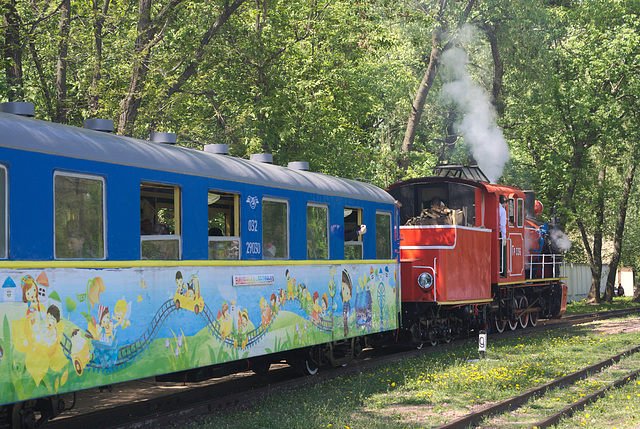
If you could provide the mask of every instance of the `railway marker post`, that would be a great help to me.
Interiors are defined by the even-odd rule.
[[[480,360],[485,358],[486,347],[487,343],[487,334],[486,330],[481,330],[479,333],[478,346]]]

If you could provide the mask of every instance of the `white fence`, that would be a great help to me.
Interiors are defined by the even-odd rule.
[[[587,264],[565,264],[565,274],[567,278],[566,282],[568,289],[568,301],[579,301],[587,298],[591,285],[591,270]],[[625,296],[633,296],[634,291],[633,286],[633,274],[631,270],[622,268],[619,269],[617,282],[622,284],[625,292]],[[609,265],[604,263],[600,282],[601,288],[601,294],[603,294],[606,285],[607,277],[609,273]]]

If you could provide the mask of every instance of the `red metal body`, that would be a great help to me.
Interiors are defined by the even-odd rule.
[[[400,227],[400,247],[403,302],[432,302],[452,304],[486,302],[492,299],[491,284],[524,282],[526,245],[525,235],[524,192],[515,188],[456,178],[431,177],[412,180],[395,185],[427,189],[421,202],[420,192],[415,192],[413,198],[417,198],[416,206],[425,206],[427,196],[460,193],[466,193],[466,205],[454,208],[465,212],[465,222],[461,225],[416,225]],[[501,276],[500,269],[499,198],[500,194],[509,197],[506,231],[506,272]],[[417,277],[425,271],[431,273],[435,280],[433,287],[426,291],[418,286]],[[456,192],[453,187],[463,189]],[[447,193],[442,190],[449,186]]]
[[[482,302],[491,300],[491,280],[489,270],[491,259],[489,251],[491,243],[491,230],[450,225],[401,226],[401,264],[403,284],[402,293],[402,301],[424,302],[444,302],[452,304],[466,302]],[[426,270],[430,271],[434,278],[434,286],[426,293],[418,286],[417,277]]]

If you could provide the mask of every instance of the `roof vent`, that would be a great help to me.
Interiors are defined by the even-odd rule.
[[[223,155],[228,155],[229,153],[229,146],[226,144],[205,144],[203,150],[208,153],[218,154]]]
[[[176,135],[176,133],[168,132],[155,132],[150,134],[150,141],[155,143],[176,144],[177,140]]]
[[[87,119],[83,121],[83,127],[90,130],[106,132],[113,132],[114,126],[113,120],[107,119],[94,118],[92,119]]]
[[[309,163],[304,161],[294,161],[288,163],[288,168],[296,170],[309,171]]]
[[[271,154],[251,154],[250,156],[250,160],[256,162],[267,163],[272,164],[273,162],[273,155]]]
[[[30,117],[35,117],[35,108],[33,103],[29,102],[5,102],[0,104],[0,110],[1,112],[13,114],[21,116]]]

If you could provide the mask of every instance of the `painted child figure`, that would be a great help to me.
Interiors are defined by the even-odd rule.
[[[342,285],[341,292],[343,304],[343,316],[344,336],[347,337],[349,332],[348,321],[348,316],[351,311],[350,300],[352,296],[352,282],[350,277],[347,271],[343,269],[342,276]]]

